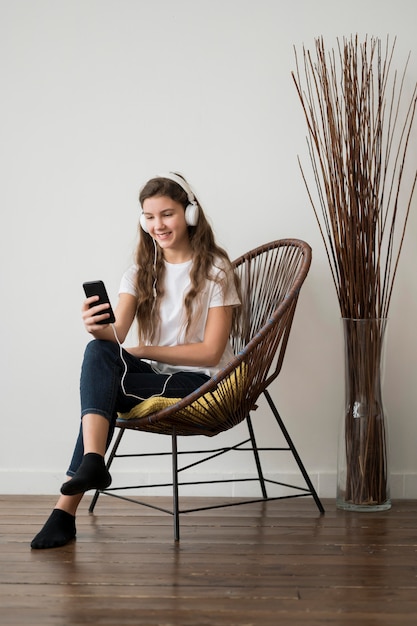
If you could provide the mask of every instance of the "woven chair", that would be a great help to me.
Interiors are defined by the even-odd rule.
[[[172,455],[172,474],[173,506],[170,510],[119,493],[131,489],[167,487],[163,484],[114,487],[95,493],[89,511],[93,511],[100,492],[173,514],[175,540],[179,540],[179,517],[181,513],[268,500],[312,496],[320,512],[324,514],[324,509],[267,388],[277,377],[281,370],[300,289],[308,273],[311,261],[311,248],[306,242],[294,239],[283,239],[263,245],[241,256],[233,264],[241,282],[242,292],[242,320],[239,334],[230,338],[236,355],[223,370],[198,389],[183,399],[153,398],[140,403],[127,414],[119,415],[116,424],[119,431],[107,462],[109,468],[116,458],[136,456],[144,458],[156,455]],[[183,485],[196,485],[225,482],[242,482],[255,481],[259,483],[261,498],[232,498],[231,502],[185,509],[179,507],[179,488]],[[254,461],[255,477],[244,478],[180,482],[178,474],[229,452],[251,451]],[[261,463],[261,451],[291,451],[306,485],[301,487],[268,479],[264,476]],[[286,443],[286,447],[262,448],[257,446],[251,415],[257,408],[257,402],[263,393]],[[178,451],[177,437],[201,435],[213,437],[245,421],[248,428],[248,437],[236,444],[208,450]],[[119,454],[118,449],[126,430],[140,431],[170,435],[172,440],[172,452]],[[269,482],[286,489],[285,494],[269,498],[266,487]],[[179,468],[178,456],[191,454],[199,460]]]

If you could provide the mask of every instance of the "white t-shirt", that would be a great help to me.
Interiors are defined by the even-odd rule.
[[[184,297],[190,286],[190,272],[192,264],[191,260],[184,263],[172,264],[165,261],[165,279],[164,283],[165,293],[160,308],[160,315],[161,321],[158,345],[165,346],[174,346],[185,342],[184,314]],[[220,306],[236,306],[240,304],[239,298],[235,288],[232,276],[231,275],[224,294],[220,285],[213,280],[207,280],[201,298],[201,315],[197,323],[193,324],[192,336],[187,339],[187,343],[197,343],[203,340],[208,312],[210,308]],[[180,371],[196,371],[205,373],[209,376],[213,376],[233,358],[232,346],[228,342],[226,348],[217,366],[212,368],[167,365],[163,363],[152,361],[152,367],[162,373],[174,373]],[[128,293],[136,297],[136,286],[137,266],[133,265],[123,275],[120,286],[119,293]],[[214,268],[214,273],[221,271]]]

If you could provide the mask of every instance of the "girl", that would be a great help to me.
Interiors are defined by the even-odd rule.
[[[216,244],[213,232],[194,193],[185,179],[178,174],[171,173],[149,180],[141,190],[139,198],[142,209],[140,220],[140,234],[135,263],[122,277],[114,324],[107,324],[109,304],[96,304],[98,296],[89,297],[83,302],[82,313],[85,329],[95,338],[86,347],[81,373],[81,428],[60,498],[44,526],[31,543],[31,548],[40,549],[63,546],[76,537],[75,513],[85,491],[109,487],[111,479],[103,457],[112,437],[117,412],[126,412],[139,402],[151,396],[184,397],[199,387],[227,363],[233,355],[228,339],[233,325],[237,323],[240,300],[237,281],[226,252]],[[138,326],[138,346],[125,349],[121,347],[134,320]]]

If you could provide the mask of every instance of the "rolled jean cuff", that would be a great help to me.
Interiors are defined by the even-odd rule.
[[[81,414],[81,418],[88,414],[94,414],[99,415],[103,417],[110,423],[112,423],[113,419],[113,417],[107,412],[101,409],[95,408],[90,408],[82,410]]]

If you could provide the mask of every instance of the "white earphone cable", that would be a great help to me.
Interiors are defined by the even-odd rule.
[[[112,329],[116,340],[119,347],[119,354],[124,367],[124,371],[121,380],[121,388],[123,392],[126,397],[130,397],[142,401],[152,398],[161,397],[165,392],[168,382],[172,378],[173,374],[166,374],[167,378],[164,383],[161,393],[156,393],[146,398],[135,395],[130,393],[126,391],[124,382],[127,372],[128,367],[125,359],[123,355],[123,350],[121,342],[119,340],[114,324],[111,324]],[[165,375],[156,370],[150,365],[155,374]]]

